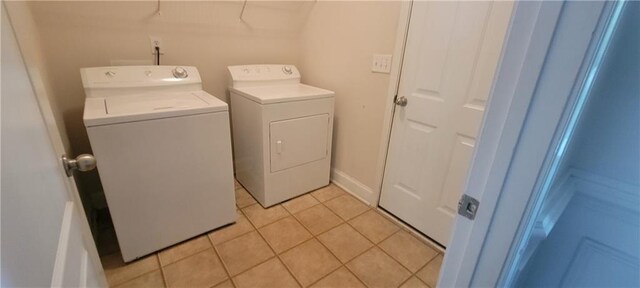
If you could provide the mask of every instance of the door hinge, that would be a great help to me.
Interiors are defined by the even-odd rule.
[[[468,195],[464,194],[463,194],[458,203],[458,214],[471,220],[474,220],[480,203],[479,202],[478,200]]]

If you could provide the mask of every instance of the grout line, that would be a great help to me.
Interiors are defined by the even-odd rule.
[[[313,204],[313,205],[298,211],[294,212],[293,212],[288,209],[283,205],[281,205],[284,209],[288,211],[293,217],[295,213],[296,214],[307,210],[317,206],[321,204],[322,203],[318,201],[318,203]],[[285,202],[284,202],[282,203],[287,203]],[[303,195],[305,195],[304,193]],[[313,199],[315,199],[314,197]]]
[[[163,280],[164,287],[168,287],[168,282],[165,274],[164,267],[163,267],[159,256],[158,253],[155,253],[156,258],[158,263],[161,274],[161,276]]]
[[[249,223],[254,229],[254,230],[243,234],[241,235],[245,235],[255,231],[258,236],[268,245],[266,246],[273,252],[274,256],[264,260],[248,268],[237,273],[234,277],[238,276],[243,273],[256,267],[274,258],[277,254],[271,247],[264,237],[261,235],[258,229],[249,219],[249,217],[241,210],[240,209],[241,212],[247,219]],[[233,278],[231,278],[234,283],[234,286],[236,286],[234,281]],[[230,240],[223,242],[223,243],[231,241],[232,240]],[[240,236],[233,238],[236,239],[240,237]],[[225,265],[223,261],[223,266],[224,264],[226,268],[226,263]]]
[[[211,232],[206,232],[206,233],[198,235],[168,247],[154,253],[157,255],[159,264],[162,267],[168,266],[181,261],[185,259],[200,253],[207,250],[211,248],[212,247],[209,247],[193,252],[190,254],[184,255],[176,259],[175,259],[170,263],[163,263],[162,259],[159,255],[163,252],[165,252],[183,245],[185,245],[202,237],[209,238],[208,235]]]
[[[273,252],[275,256],[285,268],[294,280],[300,287],[304,287],[297,278],[292,272],[285,262],[281,259],[278,253],[273,249],[269,243],[260,232],[256,226],[250,221],[249,220],[250,223],[255,229],[257,233],[272,251]],[[247,271],[252,269],[261,264],[273,258],[275,257],[273,257],[266,260],[264,261],[259,264],[255,265],[248,269],[241,272],[236,275],[237,276]],[[284,210],[288,212],[286,208],[282,207]],[[296,247],[302,244],[302,243],[295,246],[293,247]],[[281,204],[277,204],[280,205],[281,207]],[[266,226],[265,224],[263,227]],[[265,209],[264,206],[263,209]],[[247,219],[249,219],[248,216]],[[307,241],[303,242],[304,243]]]
[[[399,230],[395,232],[383,240],[379,242],[379,244],[376,244],[380,250],[388,256],[399,264],[409,272],[413,275],[419,271],[423,266],[415,272],[412,272],[410,268],[406,266],[397,259],[392,255],[387,252],[387,251],[378,245],[397,234],[402,232],[404,230],[400,229]],[[431,260],[437,257],[438,253],[436,253],[434,257],[428,260],[424,265],[428,264]]]
[[[274,258],[278,258],[278,259],[285,267],[295,281],[302,287],[293,274],[279,256],[271,246],[267,240],[263,237],[258,228],[250,221],[248,216],[240,208],[240,212],[244,215],[248,222],[254,229],[255,230],[245,233],[241,235],[245,235],[255,231],[258,235],[267,245],[272,252],[273,252],[274,256],[267,259],[248,268],[242,271],[238,272],[235,276],[231,277],[230,275],[230,278],[235,288],[237,286],[234,279],[234,278],[246,272]],[[220,244],[230,241],[239,237],[241,236],[237,236],[237,237],[228,240],[221,243]],[[226,270],[226,264],[222,260],[221,256],[220,258]],[[273,222],[274,223],[285,218],[281,218]],[[273,223],[270,223],[263,226],[262,227],[272,224]],[[299,245],[293,246],[296,247],[301,244],[297,244]],[[265,209],[264,206],[263,209]]]
[[[315,235],[303,224],[299,221],[295,215],[295,213],[291,213],[281,203],[277,205],[279,205],[289,212],[290,216],[312,236],[310,238],[287,249],[286,249],[279,253],[275,253],[277,258],[278,258],[292,276],[301,287],[306,287],[300,283],[294,273],[290,269],[285,261],[280,258],[280,255],[286,253],[291,250],[315,239],[319,244],[323,247],[337,260],[340,265],[323,276],[309,284],[308,287],[316,283],[325,278],[342,267],[344,267],[348,270],[345,264],[321,241],[317,236],[325,233],[347,222],[343,218],[338,215],[336,215],[342,222],[335,226],[317,235]],[[312,208],[318,205],[322,205],[330,211],[335,214],[335,212],[328,207],[320,200],[316,199],[318,202],[317,204],[297,212],[298,213]],[[258,233],[271,248],[275,252],[275,250],[262,234],[258,228],[255,229],[259,232]],[[276,220],[275,222],[262,226],[261,228],[265,227],[283,219],[287,217]],[[338,196],[327,200],[328,201],[340,197],[341,195]],[[356,276],[357,279],[364,284],[364,282]],[[308,194],[315,199],[310,191]],[[360,254],[353,258],[354,260]],[[355,216],[351,218],[358,217]],[[376,246],[374,244],[372,247]]]
[[[412,274],[410,275],[412,276],[410,276],[406,279],[401,282],[398,286],[398,287],[402,287],[402,285],[403,285],[407,282],[413,277],[415,276]]]
[[[280,220],[292,215],[287,209],[283,207],[280,203],[272,206],[268,208],[264,208],[260,203],[256,203],[248,206],[244,208],[240,209],[245,216],[256,230],[258,230],[258,229],[274,223]],[[243,211],[244,209],[256,205],[258,205],[264,210],[272,209],[278,206],[279,206],[286,212],[287,216],[282,217],[262,225],[263,226],[257,227],[257,226],[249,216]]]
[[[210,242],[211,242],[212,246],[220,245],[245,235],[254,231],[256,229],[255,228],[251,223],[247,217],[242,213],[241,209],[236,210],[240,212],[249,224],[253,227],[254,227],[254,230],[247,231],[234,236],[231,238],[225,240],[217,244],[213,243],[213,241],[209,235],[216,232],[222,230],[216,230],[220,228],[224,229],[237,224],[237,222],[232,223],[232,224],[221,227],[213,231],[208,232],[206,236],[208,237]]]
[[[320,233],[317,235],[315,235],[303,224],[293,215],[294,220],[300,224],[312,237],[308,240],[295,246],[290,249],[292,249],[314,239],[323,247],[337,260],[340,265],[323,276],[309,284],[308,287],[318,282],[339,269],[344,266],[341,260],[320,240],[317,236],[324,233]],[[318,204],[298,212],[301,212],[305,210],[309,209],[318,205],[323,205],[323,202],[318,200]],[[336,226],[331,228],[324,232],[326,232],[342,224],[342,222]],[[282,252],[285,253],[286,251]]]
[[[370,286],[366,284],[366,282],[362,279],[361,279],[359,275],[349,267],[348,268],[347,264],[350,263],[357,258],[371,250],[377,246],[375,244],[370,247],[354,257],[344,264],[344,267],[353,275],[362,283],[367,287],[371,287]]]
[[[335,214],[339,218],[344,221],[343,222],[329,229],[328,230],[318,234],[319,235],[313,237],[316,237],[326,233],[330,231],[343,224],[345,224],[349,226],[366,239],[371,243],[373,244],[372,246],[351,258],[346,263],[342,263],[342,261],[323,243],[322,243],[318,237],[318,242],[320,242],[328,251],[334,255],[342,265],[341,266],[341,267],[345,267],[357,280],[361,282],[364,286],[369,287],[358,275],[347,266],[347,264],[364,254],[368,251],[372,249],[374,247],[376,247],[376,244],[374,243],[369,239],[365,236],[361,234],[358,230],[348,223],[349,220],[345,220],[334,212],[332,209],[325,205],[326,200],[325,202],[321,202],[321,205],[325,206],[328,210]],[[351,218],[351,220],[355,218],[360,215],[358,215]],[[335,272],[335,270],[331,272],[331,273]],[[329,275],[331,274],[327,274],[325,277]],[[331,198],[333,199],[337,198],[336,196],[335,198]],[[366,210],[365,212],[362,213],[366,213]],[[341,189],[343,188],[338,188]],[[367,211],[369,210],[368,208]]]
[[[216,256],[222,265],[223,269],[224,269],[226,274],[227,274],[228,278],[231,282],[233,287],[236,287],[235,283],[233,281],[228,269],[224,263],[221,256],[220,256],[217,248],[209,236],[209,234],[206,235],[206,236],[210,244],[211,245]],[[217,285],[223,282],[222,280],[220,283],[217,283],[212,286],[212,287]]]
[[[163,279],[163,283],[166,288],[167,286],[167,285],[162,272],[161,268],[157,268],[159,269],[154,269],[148,272],[146,272],[135,277],[115,285],[109,285],[109,287],[115,287],[123,285],[133,281],[137,279],[152,273],[155,272],[157,271],[155,270],[160,270],[161,276]]]
[[[379,207],[375,207],[378,213],[392,221],[405,230],[424,243],[425,243],[440,254],[445,254],[446,250],[432,240],[426,237],[421,233],[414,228],[403,222],[392,214],[382,209],[378,206]]]
[[[290,200],[278,204],[288,215],[277,219],[258,228],[254,222],[249,218],[243,209],[257,204],[264,208],[257,202],[242,208],[238,207],[237,211],[244,216],[253,230],[242,233],[217,244],[218,245],[231,241],[255,231],[258,235],[267,245],[274,255],[265,260],[239,272],[235,276],[231,276],[229,271],[227,265],[220,255],[218,249],[209,235],[213,232],[208,232],[204,235],[208,240],[230,281],[233,286],[237,287],[234,277],[238,276],[272,259],[277,258],[300,287],[304,287],[287,264],[282,260],[281,255],[314,239],[332,255],[337,260],[340,265],[323,276],[309,284],[308,286],[314,285],[343,267],[365,286],[368,286],[358,275],[346,265],[372,249],[377,248],[408,271],[411,275],[399,284],[402,285],[414,277],[426,285],[416,274],[427,266],[443,252],[427,242],[404,224],[400,222],[377,207],[366,205],[367,209],[362,212],[355,215],[346,220],[326,205],[327,202],[348,194],[344,192],[337,196],[327,199],[323,202],[311,194],[315,190],[307,193],[314,199],[318,201],[318,203],[292,214],[283,204]],[[413,236],[430,247],[438,252],[414,273],[379,246],[382,243],[402,231],[408,232]],[[337,256],[334,252],[321,241],[318,237],[344,224],[346,224],[367,240],[373,245],[350,259],[344,263]],[[277,222],[290,216],[308,232],[311,237],[279,253],[276,252],[274,247],[265,238],[260,229]],[[350,221],[370,211],[377,213],[399,228],[398,230],[379,241],[375,243],[353,226]],[[297,214],[315,207],[321,205],[340,218],[340,223],[316,235],[298,219]],[[165,287],[168,287],[168,285],[163,265],[158,253],[153,253],[159,266]],[[179,259],[168,265],[178,262],[203,251],[203,250]],[[153,270],[122,283],[133,280],[155,271]],[[224,280],[212,286],[222,284]],[[332,189],[343,189],[337,186]],[[241,186],[234,190],[245,188]],[[292,199],[300,197],[307,194],[304,194]],[[362,201],[356,198],[360,203]]]
[[[377,243],[375,243],[370,239],[353,226],[349,221],[356,218],[361,215],[370,211],[374,211],[377,208],[368,206],[371,207],[364,212],[363,212],[345,221],[345,223],[362,236],[373,244],[370,248],[357,255],[351,259],[344,265],[347,269],[351,271],[353,275],[364,283],[358,276],[355,272],[350,269],[346,264],[361,256],[375,247],[380,250],[394,261],[407,270],[411,275],[401,283],[405,282],[409,279],[415,274],[392,256],[388,254],[385,250],[380,247],[379,244],[385,241],[401,231],[402,231],[401,227],[390,221],[393,224],[399,229],[393,233],[382,239]],[[428,264],[433,258],[427,262]]]

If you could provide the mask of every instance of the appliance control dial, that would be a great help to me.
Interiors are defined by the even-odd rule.
[[[174,77],[177,78],[186,78],[188,77],[188,73],[187,70],[182,67],[178,67],[180,66],[176,67],[172,70],[172,72]]]
[[[283,66],[283,68],[282,69],[285,74],[290,75],[292,74],[292,70],[290,66]]]

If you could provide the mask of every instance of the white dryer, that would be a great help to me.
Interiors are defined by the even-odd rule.
[[[228,67],[232,81],[230,91],[236,178],[263,206],[267,207],[329,184],[334,106],[334,92],[300,83],[300,74],[294,65],[245,65]]]
[[[236,218],[229,118],[227,104],[202,90],[200,75],[195,67],[144,66],[81,68],[81,75],[86,94],[84,120],[110,211],[123,258],[127,262],[224,225],[234,222]]]

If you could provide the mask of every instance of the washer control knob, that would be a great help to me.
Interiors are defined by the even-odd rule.
[[[178,66],[179,67],[175,67],[172,71],[174,77],[177,78],[186,78],[188,77],[188,73],[187,70],[183,68]]]
[[[285,74],[290,75],[292,74],[292,70],[290,66],[283,66],[283,68],[282,69]]]

